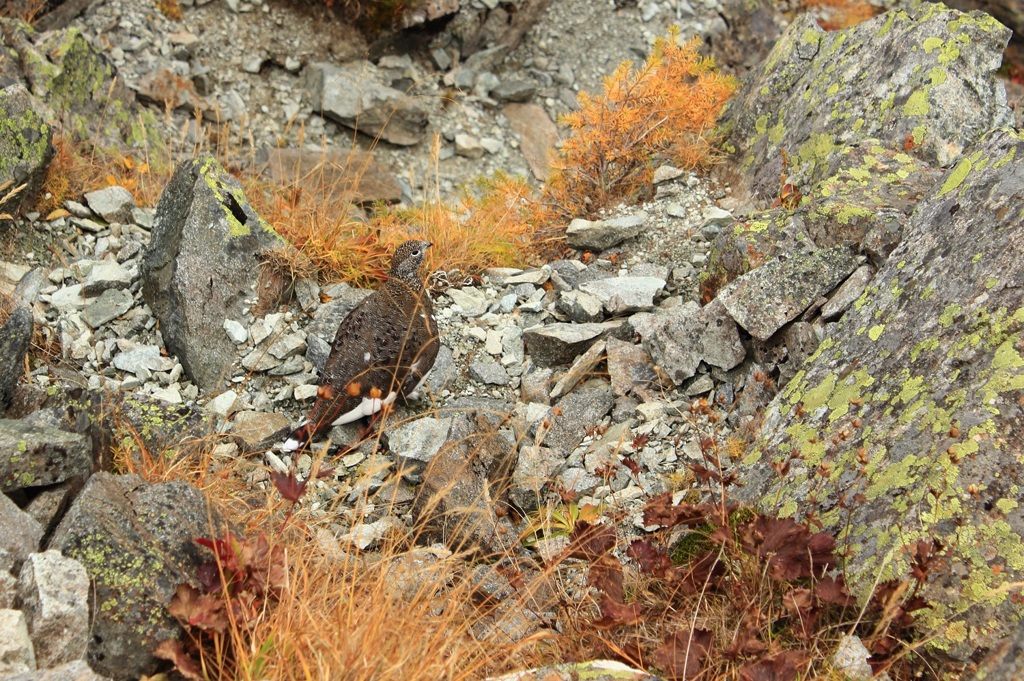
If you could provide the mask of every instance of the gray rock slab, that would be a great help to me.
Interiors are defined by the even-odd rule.
[[[427,110],[417,99],[384,84],[374,66],[367,61],[354,61],[339,66],[327,63],[313,63],[306,68],[306,87],[313,109],[342,124],[372,137],[379,137],[390,143],[400,145],[413,145],[423,140],[428,122]]]
[[[29,555],[38,551],[42,537],[42,528],[38,522],[22,510],[4,494],[0,493],[0,570],[10,572],[19,570],[23,562]]]
[[[734,320],[758,340],[767,340],[781,327],[798,316],[820,297],[826,294],[847,277],[861,264],[863,258],[854,254],[845,245],[821,250],[808,254],[796,253],[785,259],[777,258],[734,280],[719,291],[718,298]]]
[[[131,285],[131,277],[127,269],[114,260],[103,260],[94,263],[84,281],[82,291],[87,296],[92,296],[100,294],[108,289],[124,289]]]
[[[169,371],[176,365],[173,359],[161,355],[160,347],[156,345],[143,345],[117,354],[113,357],[112,364],[117,369],[135,374],[145,371],[151,372],[156,371]]]
[[[395,456],[403,473],[407,475],[419,476],[445,443],[452,425],[453,417],[434,418],[425,417],[400,424],[387,432],[388,447]]]
[[[36,671],[5,676],[3,681],[110,681],[108,677],[98,674],[91,669],[84,659],[71,662],[46,669],[40,669]]]
[[[538,365],[549,366],[568,363],[599,339],[608,336],[621,327],[621,320],[600,323],[580,324],[558,323],[532,327],[524,330],[523,335],[528,354]]]
[[[41,190],[49,163],[55,151],[52,145],[53,128],[45,121],[40,102],[21,85],[15,84],[0,90],[0,107],[4,112],[8,124],[0,138],[0,158],[8,159],[0,170],[0,185],[7,183],[9,188],[26,185],[25,189],[0,203],[0,213],[16,214],[24,207],[30,206]]]
[[[498,363],[490,359],[479,359],[470,363],[468,370],[470,377],[482,383],[492,385],[508,385],[510,381],[510,377],[504,368]]]
[[[653,394],[657,394],[660,384],[657,374],[654,369],[654,363],[649,353],[641,346],[614,338],[609,338],[606,347],[608,370],[612,388],[616,395],[623,396],[633,393],[645,401],[649,400]]]
[[[33,645],[29,635],[25,615],[21,610],[0,609],[0,672],[6,679],[8,675],[35,671],[36,665]]]
[[[827,321],[835,320],[843,314],[862,294],[874,276],[875,268],[869,265],[862,265],[841,284],[821,309],[821,317]]]
[[[826,32],[807,13],[794,20],[776,43],[770,55],[747,74],[743,88],[730,101],[721,123],[731,130],[730,141],[758,196],[771,202],[778,194],[783,161],[779,149],[790,150],[787,178],[795,187],[818,182],[833,153],[868,138],[878,138],[885,147],[903,149],[909,138],[907,153],[932,165],[948,167],[958,161],[966,148],[991,129],[1013,123],[1005,92],[996,75],[1011,32],[989,16],[981,13],[966,14],[928,2],[912,8],[892,10],[844,30]]]
[[[488,306],[487,300],[483,292],[476,288],[469,287],[465,288],[451,288],[444,292],[452,301],[456,305],[461,309],[462,315],[468,318],[475,318],[487,312]]]
[[[73,478],[88,476],[92,466],[92,447],[85,437],[76,433],[40,426],[34,426],[22,420],[0,419],[0,490],[5,491],[50,485]]]
[[[1024,356],[1024,258],[1024,223],[1020,218],[1020,197],[1024,191],[1024,143],[1017,132],[994,130],[968,153],[916,207],[900,244],[878,272],[862,299],[848,309],[814,354],[764,412],[759,439],[744,458],[738,498],[744,501],[784,499],[784,516],[819,512],[826,532],[848,531],[851,551],[844,561],[848,582],[864,597],[879,570],[901,575],[913,565],[913,556],[900,548],[937,540],[949,548],[920,594],[934,604],[927,617],[936,624],[933,644],[959,660],[970,660],[1013,632],[1023,613],[1013,600],[986,598],[1024,580],[1024,567],[1019,561],[1024,512],[1015,482],[1024,449]],[[828,511],[851,489],[864,489],[864,496],[845,513],[830,518]],[[771,462],[799,451],[802,462],[781,479],[772,469]],[[831,479],[809,498],[821,465],[832,471]]]
[[[551,427],[543,441],[543,445],[554,450],[564,457],[568,456],[583,439],[587,432],[587,428],[597,425],[611,409],[614,403],[614,395],[608,382],[601,379],[591,379],[561,399],[556,405],[561,413],[551,416]]]
[[[588,249],[598,251],[605,250],[639,234],[649,219],[647,213],[640,211],[633,215],[594,221],[578,218],[571,222],[566,231],[566,237],[568,245],[577,249]]]
[[[212,156],[204,155],[179,165],[160,198],[150,244],[144,254],[142,269],[142,292],[158,321],[166,348],[179,359],[187,375],[203,390],[211,391],[221,387],[236,359],[236,344],[223,332],[224,319],[243,320],[247,309],[258,317],[277,307],[289,291],[291,282],[265,268],[254,266],[272,250],[290,247],[250,205],[238,180],[225,171]]]
[[[642,338],[644,347],[653,359],[655,364],[677,385],[694,376],[701,361],[728,370],[738,365],[746,355],[736,325],[727,313],[723,305],[717,299],[703,308],[691,301],[677,307],[652,313],[638,313],[631,318],[631,323]]]
[[[24,361],[30,345],[33,331],[33,317],[31,309],[26,306],[19,306],[10,312],[0,329],[0,414],[9,406],[20,376],[24,373]]]
[[[579,286],[580,290],[593,295],[600,299],[605,310],[612,315],[618,315],[653,309],[655,297],[665,288],[666,280],[654,277],[634,276],[626,276],[598,280],[584,283]]]
[[[556,400],[568,393],[588,375],[604,357],[607,343],[606,341],[601,340],[592,345],[589,349],[578,357],[568,371],[556,382],[551,391],[550,398]]]
[[[130,223],[132,219],[132,213],[135,208],[134,198],[126,188],[119,186],[111,186],[98,190],[85,193],[84,197],[88,206],[93,213],[99,216],[108,223]]]
[[[88,299],[83,312],[83,318],[94,330],[110,322],[124,314],[134,305],[133,295],[128,290],[112,289],[107,289],[94,299]]]
[[[543,491],[560,469],[565,463],[565,457],[551,448],[538,446],[525,446],[520,449],[518,461],[513,474],[513,482],[509,495],[520,507],[528,512],[538,508],[543,501]]]
[[[63,556],[59,551],[50,550],[30,555],[22,565],[19,578],[19,594],[35,652],[37,665],[44,668],[84,659],[90,635],[89,601],[90,583],[86,569],[76,560]]]
[[[604,306],[601,298],[591,293],[581,290],[569,290],[560,294],[556,303],[556,310],[567,316],[570,320],[579,324],[599,322],[604,318]]]

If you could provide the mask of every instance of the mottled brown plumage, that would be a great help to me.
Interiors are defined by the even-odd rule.
[[[387,282],[353,309],[340,325],[325,364],[316,401],[306,421],[296,429],[282,447],[286,451],[298,450],[331,425],[352,422],[364,416],[371,416],[398,397],[408,395],[418,389],[433,365],[439,349],[439,341],[430,298],[424,290],[419,273],[429,242],[408,240],[396,249]]]

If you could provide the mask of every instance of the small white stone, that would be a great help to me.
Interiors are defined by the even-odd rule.
[[[248,338],[248,332],[242,324],[234,320],[226,319],[223,324],[223,327],[227,334],[230,340],[236,344],[243,344]]]

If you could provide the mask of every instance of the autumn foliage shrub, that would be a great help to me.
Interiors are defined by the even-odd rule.
[[[698,54],[699,38],[680,42],[676,33],[656,41],[648,59],[636,70],[631,62],[622,63],[604,82],[603,94],[597,96],[581,93],[579,97],[580,110],[565,115],[561,120],[573,132],[559,151],[541,201],[557,215],[570,218],[592,214],[616,202],[635,200],[643,189],[650,186],[655,168],[665,163],[686,169],[695,169],[707,164],[715,155],[715,125],[727,100],[739,86],[736,80],[717,71],[713,59]]]

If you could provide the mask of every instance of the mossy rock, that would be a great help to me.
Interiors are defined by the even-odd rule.
[[[49,163],[53,156],[52,129],[38,112],[39,102],[20,85],[12,85],[0,91],[0,214],[6,213],[13,214],[34,201],[42,186]]]
[[[939,4],[922,3],[908,10],[894,10],[847,29],[826,33],[807,14],[794,21],[761,65],[749,73],[746,84],[728,106],[721,123],[728,132],[726,148],[736,151],[735,160],[752,193],[766,202],[779,197],[782,177],[803,191],[828,177],[833,157],[847,147],[874,138],[887,149],[904,151],[929,165],[946,166],[958,162],[966,148],[994,127],[1013,123],[1003,86],[995,76],[1011,32],[984,12],[960,13]]]
[[[760,442],[742,462],[744,487],[737,494],[750,501],[782,499],[782,516],[801,516],[810,512],[851,551],[846,570],[849,583],[862,585],[862,599],[876,581],[907,576],[910,558],[907,548],[920,540],[938,539],[950,552],[923,592],[934,607],[919,614],[920,628],[934,637],[928,644],[964,660],[1012,631],[1024,610],[1012,584],[1024,581],[1024,514],[1021,504],[1024,469],[1024,295],[1024,207],[1024,139],[1016,132],[1003,128],[967,151],[910,216],[904,238],[865,292],[766,411]],[[769,466],[771,460],[799,453],[788,476],[780,481]]]

